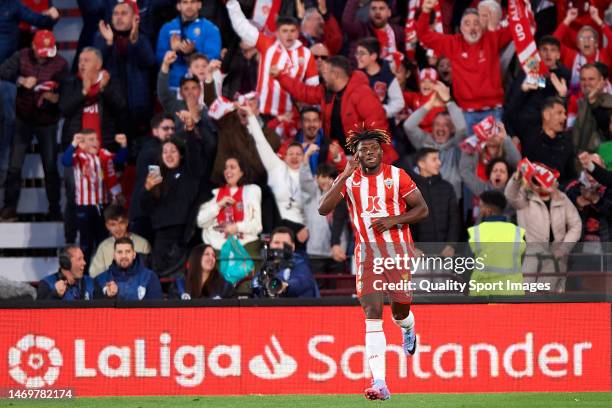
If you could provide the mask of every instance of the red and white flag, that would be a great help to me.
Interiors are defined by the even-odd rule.
[[[253,24],[261,31],[268,34],[276,32],[276,21],[281,5],[281,0],[256,0],[255,3],[252,20]]]
[[[416,11],[422,7],[422,0],[410,0],[408,8],[408,14],[405,25],[405,41],[406,53],[410,60],[414,60],[417,44],[416,31]],[[435,5],[433,10],[434,14],[434,31],[441,33],[443,32],[442,16],[440,3],[438,1]],[[433,50],[428,50],[428,56],[434,56]]]
[[[534,38],[533,34],[535,30],[535,23],[530,17],[531,11],[529,3],[525,0],[509,0],[508,7],[508,19],[516,49],[516,53],[520,63],[527,76],[528,80],[542,83],[542,79],[548,72],[546,65],[541,61]]]

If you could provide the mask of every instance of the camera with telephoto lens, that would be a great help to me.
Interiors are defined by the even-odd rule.
[[[262,252],[262,258],[264,262],[256,276],[255,283],[253,286],[254,293],[262,297],[278,297],[283,287],[284,280],[282,275],[284,270],[293,266],[293,251],[290,245],[285,243],[282,249],[276,248],[269,248],[265,242]]]

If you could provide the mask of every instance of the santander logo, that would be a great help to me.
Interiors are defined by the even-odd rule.
[[[63,364],[62,354],[55,345],[55,341],[48,337],[28,334],[18,340],[15,346],[10,348],[8,352],[9,374],[12,379],[26,388],[39,388],[50,386],[55,383],[60,373],[60,368]]]
[[[251,359],[249,363],[249,369],[252,374],[260,378],[270,380],[286,378],[294,374],[297,370],[297,363],[294,358],[284,353],[278,340],[275,335],[271,335],[270,340],[272,344],[272,349],[270,346],[266,345],[264,349],[264,355],[258,355]]]

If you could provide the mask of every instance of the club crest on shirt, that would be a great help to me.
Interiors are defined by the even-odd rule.
[[[387,188],[391,188],[393,185],[393,180],[390,178],[388,178],[384,180],[384,183]]]
[[[201,29],[199,27],[195,27],[197,28],[194,28],[193,33],[195,36],[199,36],[201,33]]]

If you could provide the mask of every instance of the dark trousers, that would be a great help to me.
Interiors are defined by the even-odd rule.
[[[32,141],[33,136],[36,135],[45,176],[45,185],[47,197],[49,204],[49,212],[59,213],[60,209],[59,205],[60,199],[60,183],[59,174],[57,166],[58,152],[57,145],[57,124],[45,126],[38,126],[27,123],[17,117],[15,125],[15,134],[12,141],[10,156],[8,173],[5,188],[5,206],[16,209],[21,189],[21,174],[26,152]]]
[[[64,227],[65,243],[75,243],[77,235],[76,206],[75,196],[76,198],[76,189],[74,175],[74,167],[65,167],[64,172],[64,180],[66,195],[66,200],[63,217],[64,221]]]
[[[85,259],[88,265],[94,250],[108,235],[103,218],[103,212],[104,208],[102,206],[88,205],[76,205],[76,223],[80,238],[80,246],[85,256]]]

